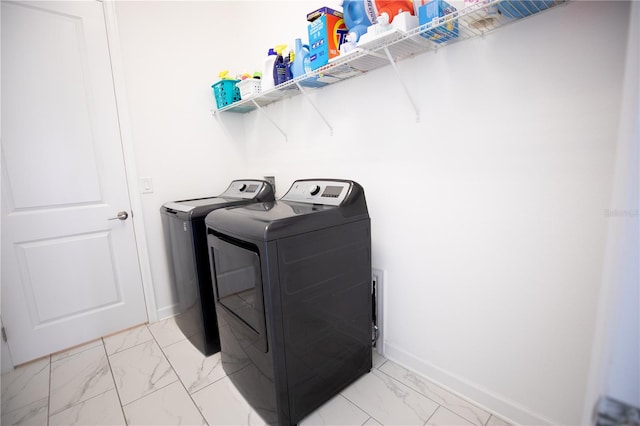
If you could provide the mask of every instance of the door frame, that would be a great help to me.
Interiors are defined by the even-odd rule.
[[[628,44],[626,49],[623,87],[617,137],[613,179],[609,210],[618,210],[622,212],[621,216],[604,212],[607,217],[606,240],[603,252],[603,265],[600,288],[596,306],[594,331],[589,372],[583,407],[582,424],[589,425],[594,423],[598,399],[605,396],[612,390],[609,382],[612,366],[612,361],[622,349],[616,340],[618,330],[625,326],[620,322],[624,320],[619,309],[623,305],[622,301],[629,297],[629,286],[638,285],[632,271],[637,272],[637,263],[633,255],[638,249],[638,236],[631,221],[638,220],[638,143],[639,129],[637,119],[640,106],[640,85],[636,77],[640,68],[640,57],[638,53],[638,33],[640,33],[640,5],[631,1],[629,17]],[[630,344],[637,344],[640,336],[634,336],[629,339]]]
[[[140,188],[137,177],[137,169],[135,164],[134,143],[131,131],[130,117],[125,87],[124,68],[120,48],[120,41],[114,2],[109,0],[95,0],[102,4],[104,13],[114,90],[123,156],[128,190],[131,207],[134,232],[148,320],[150,323],[158,320],[157,308],[151,270],[150,261],[144,222]]]

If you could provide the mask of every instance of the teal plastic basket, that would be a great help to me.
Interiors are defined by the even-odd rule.
[[[241,99],[240,91],[236,85],[240,80],[222,80],[212,85],[213,90],[216,103],[218,110],[233,103]]]

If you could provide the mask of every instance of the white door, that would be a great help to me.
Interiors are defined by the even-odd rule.
[[[1,23],[2,214],[1,218],[2,234],[2,316],[14,365],[147,321],[146,312],[125,172],[103,9],[100,2],[2,2]],[[129,218],[116,219],[119,211],[128,212]]]

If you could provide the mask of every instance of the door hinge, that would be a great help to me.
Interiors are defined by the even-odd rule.
[[[8,341],[6,331],[4,326],[2,326],[1,329],[2,338],[4,342],[6,342]]]

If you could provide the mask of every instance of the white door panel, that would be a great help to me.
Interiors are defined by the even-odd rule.
[[[15,209],[61,205],[79,202],[96,202],[101,199],[99,182],[95,167],[95,140],[92,134],[92,120],[101,119],[90,110],[97,100],[88,86],[91,78],[88,63],[91,59],[82,47],[84,35],[83,20],[50,11],[45,11],[30,7],[7,4],[2,10],[9,15],[3,19],[3,37],[11,37],[2,44],[3,55],[16,63],[3,67],[3,79],[7,82],[3,86],[2,96],[10,101],[12,110],[8,112],[8,119],[31,120],[30,125],[4,126],[2,135],[8,140],[20,140],[19,144],[4,144],[7,172],[13,190]],[[66,191],[49,191],[51,187],[66,188]],[[26,162],[38,168],[22,167]],[[74,157],[68,157],[67,152],[74,152]],[[30,52],[41,52],[35,56]]]
[[[111,220],[121,209],[131,213],[120,136],[103,10],[99,2],[3,2],[2,7],[2,282],[2,313],[13,361],[17,364],[147,321],[132,220]]]
[[[31,313],[31,318],[37,322],[34,326],[41,327],[50,322],[122,302],[119,286],[116,279],[115,266],[112,262],[112,245],[107,231],[28,243],[16,244],[20,274]],[[91,264],[93,269],[77,268],[77,264]],[[94,262],[93,259],[107,259],[103,262]]]

